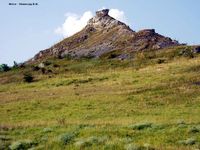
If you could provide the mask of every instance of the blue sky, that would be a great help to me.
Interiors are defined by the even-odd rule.
[[[62,39],[64,39],[62,35],[55,34],[55,29],[62,25],[66,19],[65,14],[70,12],[81,15],[86,11],[90,11],[94,12],[102,7],[120,9],[118,10],[123,11],[131,28],[136,31],[147,28],[155,28],[157,32],[163,35],[168,36],[183,43],[194,44],[200,44],[200,15],[199,11],[200,1],[198,0],[132,0],[76,0],[56,0],[58,1],[50,0],[0,0],[0,16],[1,20],[0,25],[0,64],[5,63],[12,65],[14,60],[18,62],[22,62],[34,56],[39,51],[51,46]],[[39,6],[9,6],[8,2],[35,2],[39,3]]]

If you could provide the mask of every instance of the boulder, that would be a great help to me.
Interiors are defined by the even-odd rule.
[[[200,46],[198,46],[194,48],[193,52],[196,53],[200,53]]]
[[[44,63],[41,63],[37,66],[40,68],[44,68],[45,67]]]

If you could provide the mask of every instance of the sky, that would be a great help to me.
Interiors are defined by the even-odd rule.
[[[181,43],[186,43],[190,45],[195,45],[200,44],[200,15],[199,11],[200,1],[198,0],[125,0],[127,1],[119,0],[55,0],[0,0],[0,7],[0,64],[5,63],[13,66],[13,60],[19,63],[27,60],[33,57],[39,51],[50,47],[59,41],[73,34],[82,28],[83,28],[89,18],[93,16],[97,10],[104,8],[108,8],[112,10],[112,14],[111,15],[118,19],[127,23],[133,30],[138,31],[144,29],[149,29],[154,28],[156,32],[171,38],[177,40]],[[38,6],[12,6],[8,3],[38,3]]]

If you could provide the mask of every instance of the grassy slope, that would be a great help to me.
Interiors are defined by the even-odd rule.
[[[35,149],[117,149],[134,148],[134,145],[142,146],[148,144],[158,149],[193,149],[199,147],[200,139],[200,86],[193,83],[200,81],[200,56],[196,55],[194,59],[182,56],[178,56],[183,47],[178,48],[168,49],[164,51],[140,53],[135,56],[135,61],[93,60],[83,60],[79,61],[67,60],[49,60],[53,63],[47,67],[54,72],[47,75],[43,75],[39,72],[32,72],[37,80],[30,84],[22,82],[22,74],[31,68],[16,70],[0,74],[1,83],[0,88],[0,121],[1,127],[0,134],[0,139],[1,145],[9,144],[10,142],[29,139],[38,143]],[[63,139],[58,138],[64,134],[70,139],[67,144],[63,144]],[[144,123],[144,129],[139,130],[135,124],[142,124]],[[181,141],[193,138],[195,144],[189,143],[187,146],[187,141]],[[61,67],[53,67],[53,64],[57,64]],[[9,138],[2,141],[3,137]],[[161,64],[160,60],[165,60]],[[69,137],[69,132],[73,135]]]

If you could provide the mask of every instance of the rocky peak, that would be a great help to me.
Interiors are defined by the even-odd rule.
[[[47,58],[51,56],[62,58],[68,56],[75,58],[87,57],[92,58],[90,57],[98,58],[103,56],[112,52],[119,51],[119,58],[126,59],[127,51],[131,53],[136,51],[156,49],[160,49],[171,46],[175,46],[180,45],[178,42],[173,40],[169,38],[156,33],[154,29],[147,29],[136,32],[131,29],[125,24],[115,19],[109,15],[109,9],[102,9],[104,10],[97,11],[95,16],[89,20],[85,28],[71,37],[67,38],[47,49],[40,52],[34,56],[34,58],[29,61],[30,63]]]
[[[123,23],[117,20],[110,16],[109,15],[109,9],[104,9],[96,12],[96,16],[95,16],[89,20],[87,25],[86,28],[88,28],[92,27],[97,30],[103,30],[112,28],[117,26],[120,27],[118,26],[129,27],[127,26]]]
[[[101,17],[108,16],[109,10],[110,9],[102,9],[104,10],[97,11],[96,14],[97,17]]]

